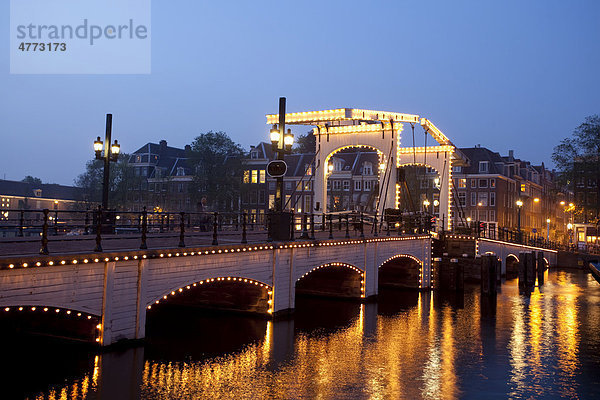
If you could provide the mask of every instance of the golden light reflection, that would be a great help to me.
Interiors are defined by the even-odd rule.
[[[507,398],[537,398],[559,393],[561,397],[574,398],[578,396],[577,377],[581,376],[581,331],[586,332],[578,303],[585,292],[575,284],[572,274],[553,273],[549,275],[545,285],[526,295],[519,295],[516,280],[504,283],[493,312],[487,311],[478,291],[465,295],[423,292],[410,297],[400,297],[404,303],[390,311],[380,305],[346,304],[347,318],[327,328],[293,329],[294,321],[264,321],[265,336],[256,342],[248,342],[241,350],[211,358],[170,361],[146,360],[139,374],[141,381],[140,394],[142,398],[352,398],[361,397],[374,399],[403,398],[460,398],[465,390],[465,379],[490,379],[492,374],[505,374],[509,381],[501,383]],[[38,398],[75,399],[93,395],[103,374],[102,356],[97,356],[88,373],[80,380],[71,384],[55,388]],[[595,309],[587,311],[595,321],[600,320],[600,312]],[[492,353],[496,356],[505,357],[508,363],[498,363],[499,359],[486,358]]]

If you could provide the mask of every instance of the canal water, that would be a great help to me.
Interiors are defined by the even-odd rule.
[[[16,339],[2,341],[1,398],[58,399],[272,399],[487,399],[600,398],[600,286],[591,276],[580,271],[551,271],[546,278],[546,284],[528,294],[519,294],[517,279],[504,282],[496,298],[481,297],[478,286],[467,286],[464,295],[383,291],[377,303],[362,304],[318,299],[297,299],[297,312],[291,320],[273,322],[258,318],[173,309],[148,321],[148,343],[143,347],[98,354],[79,346],[54,343],[44,339]]]

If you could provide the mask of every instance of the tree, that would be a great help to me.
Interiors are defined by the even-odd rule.
[[[40,178],[30,176],[30,174],[20,181],[23,182],[28,183],[32,185],[36,185],[37,186],[42,185],[42,182]]]
[[[246,154],[242,147],[230,139],[226,133],[221,131],[216,132],[210,131],[202,134],[195,138],[191,145],[191,150],[188,156],[190,166],[194,172],[194,178],[190,188],[190,196],[195,203],[199,202],[202,197],[206,196],[209,203],[217,210],[237,210],[240,187],[241,158]]]
[[[312,134],[312,131],[308,131],[305,135],[301,135],[296,138],[296,144],[293,149],[293,152],[301,154],[304,153],[316,153],[316,136]]]
[[[129,155],[125,153],[120,153],[117,162],[110,162],[109,187],[109,207],[119,209],[128,209],[129,203],[128,192],[132,189],[137,187],[142,183],[143,177],[135,176],[133,168],[128,164]],[[102,160],[93,159],[86,163],[86,171],[78,176],[74,182],[76,186],[82,188],[86,199],[88,203],[94,202],[99,204],[102,201],[104,161]]]
[[[583,212],[585,221],[591,216],[597,220],[600,213],[599,199],[600,194],[600,118],[597,114],[586,118],[584,122],[575,129],[572,136],[564,139],[554,149],[552,157],[558,171],[561,183],[571,188],[576,193],[576,205],[579,212]],[[595,195],[591,196],[583,193],[582,188],[589,188],[591,183],[596,186]],[[596,182],[591,182],[585,179],[586,177]],[[584,194],[578,198],[578,192]]]

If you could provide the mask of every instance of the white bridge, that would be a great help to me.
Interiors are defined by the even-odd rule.
[[[404,282],[408,287],[428,289],[431,281],[431,236],[419,236],[270,243],[143,251],[139,250],[115,253],[95,253],[53,256],[43,256],[15,261],[0,266],[0,305],[4,313],[43,314],[45,319],[50,315],[68,319],[87,319],[96,322],[95,340],[102,345],[109,345],[123,339],[144,339],[146,315],[164,302],[190,302],[195,297],[203,297],[202,292],[212,287],[219,290],[211,291],[207,304],[237,297],[248,304],[253,311],[269,314],[284,312],[294,308],[296,290],[317,293],[325,288],[327,293],[337,290],[341,296],[361,298],[373,296],[378,293],[379,270],[387,267],[414,270],[409,282]]]

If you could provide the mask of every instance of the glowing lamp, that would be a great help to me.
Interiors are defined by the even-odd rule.
[[[532,200],[536,203],[539,203],[540,199],[539,198],[535,198]]]
[[[278,146],[278,145],[280,138],[280,133],[278,129],[277,130],[277,125],[273,125],[272,129],[270,131],[270,139],[272,143],[273,146]]]
[[[95,153],[96,159],[102,159],[103,143],[98,135],[96,142],[95,140],[93,145]]]
[[[430,204],[429,200],[425,199],[423,202],[423,205],[426,207],[428,207]]]
[[[284,134],[284,148],[287,153],[291,152],[292,147],[294,143],[294,137],[292,133],[291,134],[291,129],[288,129],[286,134]]]
[[[118,155],[120,152],[120,145],[119,145],[117,140],[115,139],[114,143],[111,146],[111,160],[113,161],[117,161],[118,157]]]
[[[523,206],[523,202],[522,200],[518,200],[517,199],[516,204],[519,208]]]
[[[574,229],[573,228],[573,224],[569,223],[567,225],[567,229],[570,230]]]

